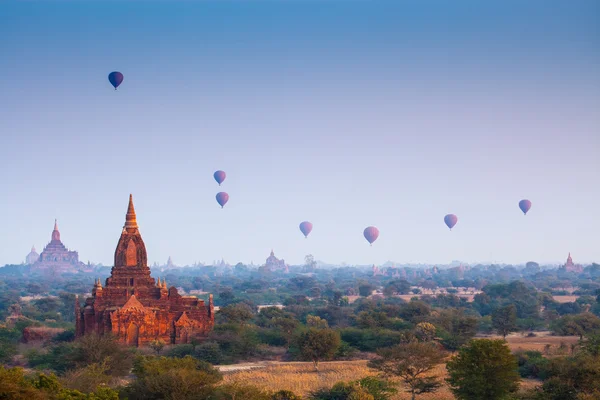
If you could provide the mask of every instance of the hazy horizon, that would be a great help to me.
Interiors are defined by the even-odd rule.
[[[110,265],[125,218],[128,196],[132,193],[149,260],[165,263],[170,255],[177,266],[215,260],[262,264],[271,250],[291,264],[300,264],[306,254],[329,263],[380,264],[390,260],[400,263],[446,264],[454,260],[522,264],[526,262],[563,263],[570,251],[576,264],[600,261],[600,156],[600,4],[596,1],[470,1],[373,2],[327,0],[299,2],[119,2],[0,2],[0,46],[5,56],[0,64],[0,168],[1,265],[22,263],[33,244],[39,253],[49,241],[55,217],[65,245],[79,252],[80,260]],[[382,233],[371,247],[363,237],[363,229],[372,224]],[[112,71],[122,71],[125,80],[115,93],[106,76]],[[458,215],[458,225],[450,232],[442,219],[448,212]],[[214,198],[218,191],[229,192],[230,202],[221,210]],[[306,240],[297,225],[307,219],[315,226]],[[516,204],[525,197],[534,203],[526,217]],[[211,175],[220,168],[228,173],[220,188]]]

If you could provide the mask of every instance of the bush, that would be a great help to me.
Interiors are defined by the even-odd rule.
[[[406,341],[406,336],[409,332],[408,331],[402,332],[380,329],[368,329],[346,328],[340,331],[342,340],[351,346],[357,348],[362,351],[366,351],[373,352],[380,348],[390,347]]]
[[[216,384],[223,379],[221,373],[207,363],[199,361],[189,356],[182,358],[154,357],[148,356],[136,358],[133,371],[137,378],[123,392],[123,397],[133,400],[160,399],[205,398],[213,392]]]
[[[343,341],[341,341],[341,343],[334,357],[336,359],[348,359],[355,355],[357,351],[357,349],[353,347],[348,343]]]
[[[171,348],[167,354],[167,356],[171,357],[182,358],[189,355],[190,356],[194,355],[194,346],[190,344],[184,344],[180,345],[176,345]]]
[[[260,329],[258,332],[258,337],[260,342],[271,346],[287,346],[287,339],[281,330],[275,329]]]
[[[57,334],[52,339],[53,342],[58,342],[56,343],[63,342],[71,342],[75,340],[75,333],[73,329],[70,329]]]
[[[214,342],[204,342],[198,346],[194,352],[194,356],[199,360],[207,362],[211,364],[221,364],[222,360],[221,350],[218,343]]]
[[[541,352],[537,351],[521,351],[515,353],[518,363],[518,370],[521,377],[528,378],[544,379],[547,377],[548,373],[549,360],[543,356]]]

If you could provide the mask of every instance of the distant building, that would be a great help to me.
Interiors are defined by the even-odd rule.
[[[174,268],[177,267],[173,264],[171,256],[169,256],[167,263],[165,268],[168,269]]]
[[[571,256],[570,252],[569,252],[567,260],[564,266],[560,268],[566,272],[581,273],[583,272],[583,268],[581,265],[575,264],[574,263]]]
[[[72,272],[80,270],[86,267],[85,264],[79,261],[78,251],[71,251],[61,242],[60,233],[57,225],[57,221],[55,220],[54,228],[52,232],[51,239],[39,256],[38,260],[32,264],[33,270],[40,270],[53,273],[58,272]]]
[[[270,255],[266,260],[266,262],[263,268],[264,270],[269,271],[280,271],[289,272],[289,268],[288,266],[283,259],[279,259],[274,255],[274,251],[272,249]]]
[[[26,261],[25,262],[27,265],[31,265],[38,261],[40,257],[40,256],[36,251],[35,247],[33,245],[31,251],[26,257]]]

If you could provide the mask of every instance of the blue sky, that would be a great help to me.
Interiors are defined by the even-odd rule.
[[[141,231],[151,260],[164,263],[170,254],[177,265],[223,258],[230,262],[263,262],[271,249],[291,263],[299,263],[308,252],[323,261],[352,263],[482,261],[522,263],[527,261],[560,262],[571,251],[576,262],[600,261],[600,156],[600,4],[595,1],[283,1],[221,1],[143,2],[7,1],[0,3],[0,175],[1,263],[20,263],[34,243],[39,252],[49,240],[54,218],[58,219],[64,243],[80,252],[80,258],[110,265],[125,216],[129,192],[133,193]],[[382,234],[371,248],[362,236],[364,227],[376,225]],[[118,69],[126,78],[116,93],[107,81],[107,74]],[[451,233],[442,222],[445,214],[454,212],[460,220]],[[230,202],[221,211],[214,198],[221,189],[230,193]],[[315,226],[305,241],[297,225],[307,219]],[[219,168],[229,175],[220,189],[211,175]],[[525,218],[516,204],[525,197],[534,204]]]

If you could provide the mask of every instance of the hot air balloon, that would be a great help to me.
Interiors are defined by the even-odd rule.
[[[229,195],[225,192],[220,192],[216,195],[216,199],[219,204],[223,208],[226,203],[227,203],[229,199]]]
[[[525,216],[527,213],[530,209],[532,204],[530,200],[524,199],[519,202],[519,207],[524,214]]]
[[[368,242],[372,245],[373,242],[377,239],[379,235],[379,231],[376,227],[372,226],[368,226],[370,227],[365,228],[364,233],[363,231],[364,236]]]
[[[117,91],[117,87],[123,82],[124,77],[122,73],[117,71],[113,71],[115,72],[111,72],[108,76],[109,81],[114,87]]]
[[[444,221],[447,226],[448,226],[450,230],[456,225],[457,221],[458,220],[456,215],[453,214],[449,214],[444,217]]]
[[[214,172],[214,178],[220,186],[223,181],[224,181],[226,177],[226,173],[224,171],[220,170]]]
[[[308,221],[303,221],[305,222],[300,223],[299,227],[301,232],[304,234],[305,238],[307,238],[307,237],[310,233],[312,231],[313,225],[312,223]]]

